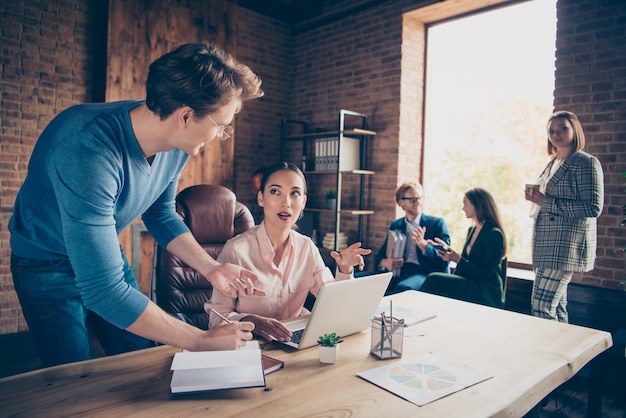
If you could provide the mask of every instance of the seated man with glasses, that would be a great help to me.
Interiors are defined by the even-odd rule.
[[[426,241],[438,237],[450,246],[450,235],[445,221],[441,218],[428,215],[423,213],[423,188],[420,184],[412,183],[404,183],[396,190],[395,195],[396,202],[405,212],[405,216],[392,222],[389,229],[401,231],[406,237],[404,253],[403,258],[387,258],[387,238],[376,255],[375,260],[375,265],[379,271],[399,271],[399,275],[395,274],[387,289],[387,295],[401,292],[407,290],[419,290],[424,282],[428,274],[434,272],[449,272],[449,263],[438,256],[435,248]]]

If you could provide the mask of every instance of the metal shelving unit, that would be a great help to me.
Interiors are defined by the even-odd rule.
[[[281,129],[281,160],[285,160],[287,143],[292,142],[300,142],[302,151],[302,161],[306,162],[305,175],[310,176],[316,175],[335,176],[335,189],[337,193],[336,209],[308,208],[305,211],[334,215],[334,249],[337,250],[337,240],[339,236],[341,215],[347,214],[358,216],[358,224],[357,239],[362,242],[363,216],[372,215],[374,211],[367,209],[364,203],[365,177],[376,173],[367,169],[367,154],[368,140],[374,137],[377,133],[368,129],[367,116],[357,112],[341,109],[338,114],[338,121],[337,130],[331,131],[317,131],[311,132],[310,124],[301,120],[283,119]],[[306,155],[311,148],[308,143],[317,139],[333,137],[338,138],[337,147],[337,169],[331,170],[315,170],[315,155]],[[354,175],[359,177],[358,208],[342,208],[342,184],[343,178],[348,175]],[[343,138],[355,138],[359,140],[359,167],[342,170],[341,163]],[[293,134],[293,130],[299,130],[299,133]]]

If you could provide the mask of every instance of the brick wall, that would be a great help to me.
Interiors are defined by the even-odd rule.
[[[234,190],[239,200],[252,207],[257,200],[251,190],[250,179],[256,169],[278,162],[280,150],[280,130],[281,120],[289,115],[289,98],[292,87],[291,61],[293,53],[289,33],[289,26],[279,21],[265,17],[241,8],[238,15],[237,32],[237,59],[248,65],[263,80],[262,89],[266,92],[263,98],[246,103],[236,121],[235,172]]]
[[[42,129],[58,113],[70,105],[102,99],[102,86],[94,88],[93,84],[104,74],[104,70],[93,70],[94,66],[103,67],[105,52],[101,46],[103,38],[106,45],[106,7],[103,13],[101,2],[52,0],[46,1],[30,1],[0,0],[1,56],[2,71],[0,81],[0,125],[0,297],[0,334],[11,333],[25,330],[26,326],[12,283],[10,272],[10,255],[8,225],[17,191],[23,181],[32,149]]]
[[[598,221],[598,247],[596,265],[592,272],[576,276],[573,281],[585,284],[616,289],[621,288],[618,282],[626,280],[625,256],[620,250],[626,245],[626,229],[620,226],[623,218],[621,208],[626,202],[626,187],[622,173],[626,172],[626,3],[619,0],[559,0],[557,12],[558,25],[557,30],[556,74],[554,109],[567,109],[577,114],[584,128],[587,143],[586,150],[597,157],[603,166],[605,181],[605,204],[603,212]]]
[[[368,115],[368,125],[378,135],[369,142],[368,168],[376,172],[375,176],[366,178],[365,208],[373,208],[377,215],[365,217],[365,244],[374,249],[380,248],[389,223],[396,215],[393,194],[397,184],[399,147],[400,141],[398,133],[401,62],[401,44],[402,20],[398,2],[394,7],[387,6],[359,8],[358,2],[348,2],[343,9],[337,11],[337,5],[329,6],[318,20],[318,24],[308,22],[295,30],[294,41],[297,51],[293,64],[295,75],[293,111],[291,117],[308,121],[325,130],[337,129],[338,111],[343,108]],[[348,233],[349,241],[355,241],[356,217],[343,216],[341,231]],[[327,232],[335,231],[329,217],[320,224],[320,239]],[[325,183],[318,186],[319,190],[310,190],[314,198],[319,198],[330,185]],[[347,176],[345,187],[355,189],[358,185]],[[417,161],[413,161],[413,172],[417,173]]]

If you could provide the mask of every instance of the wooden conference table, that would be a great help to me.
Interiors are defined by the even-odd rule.
[[[408,305],[437,314],[434,318],[407,328],[407,334],[420,333],[424,336],[405,336],[402,359],[379,360],[369,354],[370,330],[345,338],[340,348],[338,361],[333,365],[320,364],[316,346],[302,351],[284,350],[273,345],[263,352],[285,361],[285,368],[266,376],[267,387],[208,392],[179,396],[170,396],[171,362],[176,349],[166,346],[44,369],[0,379],[0,416],[55,417],[80,416],[148,416],[155,417],[192,416],[247,417],[352,416],[375,417],[389,416],[402,417],[522,417],[553,390],[576,374],[582,367],[612,345],[611,335],[607,332],[554,322],[516,313],[411,291],[393,296],[395,306]],[[423,406],[419,407],[358,377],[355,373],[427,353],[435,353],[493,375],[492,378]]]

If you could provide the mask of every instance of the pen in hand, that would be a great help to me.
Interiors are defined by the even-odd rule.
[[[215,310],[216,309],[210,308],[210,311],[217,315],[219,317],[224,321],[229,324],[232,323],[232,322],[220,313]]]

